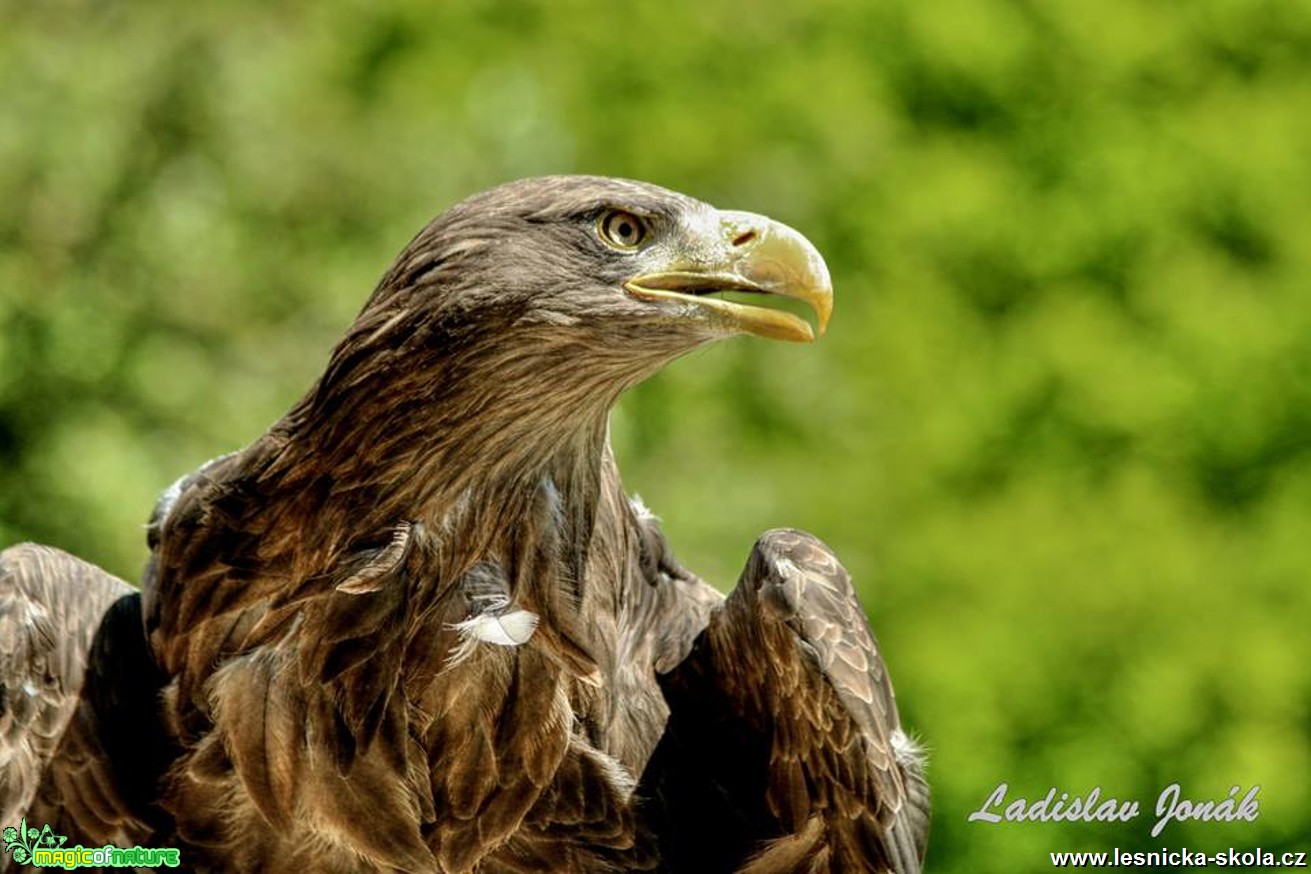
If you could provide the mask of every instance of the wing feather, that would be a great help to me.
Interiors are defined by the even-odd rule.
[[[55,549],[25,543],[0,552],[0,822],[16,822],[24,815],[46,766],[76,709],[86,669],[86,657],[102,616],[114,600],[132,591],[125,583],[88,564]]]
[[[817,539],[796,530],[767,532],[758,542],[737,585],[682,663],[661,679],[672,714],[666,732],[643,777],[642,789],[655,798],[651,819],[669,865],[712,871],[773,872],[866,870],[894,874],[917,874],[921,869],[929,816],[928,790],[918,753],[902,729],[890,679],[849,577],[830,550]],[[702,848],[713,841],[722,848],[709,860]]]
[[[0,552],[0,821],[15,822],[24,817],[48,824],[75,843],[98,844],[131,840],[147,833],[146,813],[171,749],[163,741],[153,707],[159,679],[146,650],[139,597],[129,585],[98,568],[59,550],[25,543]]]

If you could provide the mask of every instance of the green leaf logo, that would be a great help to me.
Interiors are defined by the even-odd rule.
[[[0,833],[5,843],[5,851],[11,854],[13,861],[19,864],[24,864],[32,860],[34,849],[40,847],[50,849],[62,848],[67,840],[66,836],[55,834],[50,825],[46,823],[40,831],[34,827],[29,827],[24,818],[17,827],[7,826]]]

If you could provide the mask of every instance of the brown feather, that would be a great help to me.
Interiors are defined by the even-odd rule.
[[[303,744],[304,703],[296,688],[284,682],[280,676],[286,669],[285,660],[278,653],[262,650],[229,662],[215,674],[211,684],[215,727],[227,738],[233,764],[251,801],[272,828],[285,829],[290,825],[298,787]]]

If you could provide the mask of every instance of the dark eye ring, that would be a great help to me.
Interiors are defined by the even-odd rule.
[[[611,210],[602,216],[598,225],[599,234],[607,244],[619,249],[629,250],[637,248],[645,241],[649,233],[645,222],[637,216],[621,210]]]

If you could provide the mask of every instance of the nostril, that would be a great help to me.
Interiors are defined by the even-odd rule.
[[[732,242],[733,247],[738,247],[746,244],[756,239],[758,233],[754,230],[747,230],[736,237]]]

